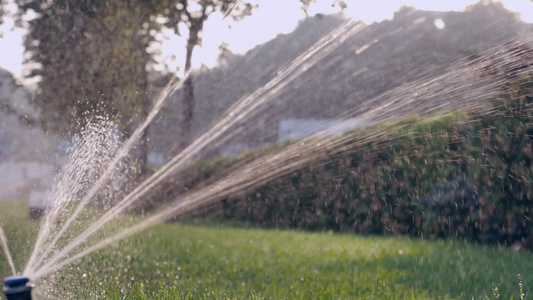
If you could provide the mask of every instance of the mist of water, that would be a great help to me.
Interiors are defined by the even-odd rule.
[[[54,232],[53,231],[55,226],[65,209],[81,195],[87,192],[102,173],[116,149],[117,139],[113,134],[113,127],[112,123],[104,118],[100,117],[88,122],[87,126],[81,132],[80,137],[74,139],[74,145],[69,149],[67,162],[62,168],[55,179],[55,183],[51,190],[47,195],[49,208],[43,219],[36,241],[36,246],[31,256],[28,264],[31,265],[34,261],[38,260],[39,251],[43,251],[43,247],[47,246],[46,242]]]
[[[35,246],[29,261],[23,273],[26,274],[31,273],[34,268],[39,265],[46,256],[52,250],[74,222],[79,215],[90,202],[102,187],[110,180],[116,169],[130,151],[132,147],[136,144],[144,131],[160,110],[164,102],[168,97],[182,86],[184,81],[191,75],[189,70],[181,80],[174,79],[170,81],[157,98],[145,120],[133,133],[120,149],[115,153],[111,162],[95,183],[93,183],[88,191],[78,204],[75,210],[64,223],[59,231],[43,251],[43,244],[50,234],[50,229],[54,220],[61,209],[66,206],[62,199],[68,199],[65,197],[56,197],[60,195],[53,195],[54,203],[54,207],[45,217],[39,233],[37,239]],[[78,176],[77,168],[89,165],[83,159],[72,157],[68,160],[72,164],[71,169],[61,172],[67,176]],[[69,184],[69,180],[65,181],[60,179],[55,181],[59,184],[56,189],[63,193],[76,194],[76,185]],[[88,144],[87,146],[79,145],[75,145],[72,149],[81,149],[81,152],[93,145]],[[40,251],[42,251],[42,255],[38,256]],[[103,132],[108,132],[104,128]],[[83,139],[87,138],[84,134]]]

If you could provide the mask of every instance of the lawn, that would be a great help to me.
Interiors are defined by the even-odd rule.
[[[316,233],[229,227],[221,224],[211,225],[162,224],[111,247],[93,254],[37,284],[34,294],[55,299],[286,299],[491,299],[520,299],[519,275],[523,283],[523,291],[527,297],[533,285],[533,256],[529,253],[513,253],[506,249],[476,245],[459,241],[433,241],[401,237],[356,236],[346,234]],[[0,206],[0,223],[5,229],[19,270],[27,258],[38,225],[25,219],[25,208],[17,203],[1,201]],[[6,258],[0,253],[0,277],[9,276]]]

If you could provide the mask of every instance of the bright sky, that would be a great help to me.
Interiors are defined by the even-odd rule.
[[[219,52],[218,47],[222,42],[226,42],[234,53],[244,53],[255,46],[271,39],[281,33],[288,33],[294,30],[299,20],[305,17],[298,0],[248,0],[252,2],[258,4],[259,8],[254,11],[252,16],[239,23],[235,23],[228,19],[222,20],[221,14],[212,15],[205,26],[203,46],[197,48],[194,54],[193,66],[198,67],[204,64],[210,67],[215,65]],[[461,10],[467,6],[477,2],[477,0],[346,0],[349,8],[344,12],[349,16],[370,23],[392,18],[394,12],[402,5],[409,5],[419,9],[440,11]],[[23,55],[23,48],[22,43],[25,30],[13,26],[12,20],[7,19],[4,25],[0,27],[0,33],[4,33],[0,40],[0,67],[9,70],[18,78],[22,78],[23,69],[22,65]],[[161,49],[164,54],[159,60],[164,61],[174,69],[184,65],[184,39],[171,35],[169,30],[160,35],[160,39],[164,42]],[[501,0],[506,8],[521,13],[522,20],[533,23],[533,0]],[[331,6],[332,0],[318,0],[310,9],[310,14],[321,13],[333,13],[339,11]],[[9,5],[12,12],[17,6]],[[172,59],[172,55],[180,59]]]

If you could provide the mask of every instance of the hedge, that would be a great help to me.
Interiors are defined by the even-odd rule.
[[[494,108],[490,113],[479,116],[451,112],[430,118],[411,118],[392,124],[379,124],[387,128],[388,136],[354,146],[325,160],[316,162],[266,184],[239,197],[222,200],[216,207],[197,214],[213,218],[250,223],[262,226],[311,230],[329,230],[368,234],[412,235],[433,238],[452,236],[485,243],[509,244],[520,241],[527,247],[533,246],[532,208],[533,192],[532,178],[533,138],[532,110],[533,106],[533,83],[526,80],[517,84],[507,96],[494,101]],[[227,168],[254,159],[267,150],[258,154],[246,154],[238,158],[225,158],[214,161],[197,163],[189,167],[185,186],[192,189],[224,173]],[[356,135],[367,129],[361,129],[348,134]]]

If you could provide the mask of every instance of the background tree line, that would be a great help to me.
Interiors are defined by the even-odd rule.
[[[152,103],[152,99],[173,74],[161,73],[154,69],[155,62],[149,48],[163,27],[173,29],[176,34],[182,35],[180,28],[187,27],[185,49],[175,49],[185,55],[184,72],[190,69],[195,47],[201,44],[204,25],[212,14],[221,13],[235,21],[239,21],[251,15],[258,6],[242,0],[113,0],[109,1],[95,0],[15,0],[20,9],[16,17],[19,24],[24,23],[24,15],[31,11],[36,17],[29,21],[29,31],[25,44],[27,61],[33,68],[26,77],[38,80],[37,89],[31,102],[40,112],[38,120],[24,120],[35,122],[45,129],[67,137],[77,133],[92,116],[105,114],[113,120],[126,138],[132,132],[139,122],[145,118]],[[193,80],[187,80],[182,91],[185,95],[180,126],[182,148],[192,141],[191,126],[195,103]],[[145,174],[147,148],[145,135],[138,148],[140,171]],[[301,0],[304,11],[314,1]],[[15,110],[5,107],[7,111],[15,114]],[[0,23],[3,14],[0,9]]]

